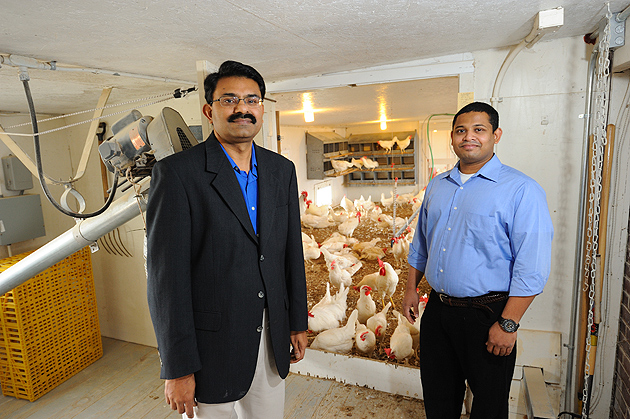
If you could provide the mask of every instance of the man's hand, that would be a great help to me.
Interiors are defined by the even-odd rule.
[[[496,321],[489,330],[488,339],[486,343],[487,351],[497,356],[507,356],[511,354],[516,343],[517,336],[517,332],[509,333],[504,331]]]
[[[185,412],[189,419],[194,417],[193,406],[197,405],[194,398],[195,392],[195,382],[194,373],[186,376],[174,379],[169,379],[165,380],[165,393],[166,403],[170,405],[173,410],[177,410],[181,415]]]
[[[419,312],[419,297],[418,293],[416,289],[412,289],[406,288],[404,296],[402,302],[402,313],[407,320],[412,324],[414,324],[416,319]]]
[[[307,338],[306,331],[296,332],[298,331],[291,331],[290,339],[293,348],[291,352],[291,358],[290,363],[295,363],[303,359],[305,354],[305,350],[307,346],[308,342]]]

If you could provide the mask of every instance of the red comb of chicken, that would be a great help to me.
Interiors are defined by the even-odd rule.
[[[308,315],[308,317],[314,317],[314,316],[309,310]]]
[[[394,359],[395,359],[395,355],[393,354],[392,353],[392,352],[391,348],[387,348],[384,350],[389,358]]]
[[[364,332],[359,336],[362,341],[365,341],[366,340],[366,336],[367,336],[369,332],[367,331],[365,332]]]

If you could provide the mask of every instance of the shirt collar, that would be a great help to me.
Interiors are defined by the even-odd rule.
[[[255,149],[253,142],[252,142],[251,165],[251,174],[257,177],[257,163]],[[219,144],[224,153],[228,159],[232,168],[238,173],[242,172],[241,171],[238,166],[230,156],[225,149],[221,143],[219,141]]]
[[[495,153],[492,158],[473,176],[482,176],[487,179],[497,182],[499,178],[499,175],[501,170],[502,164]],[[455,167],[450,171],[449,176],[452,179],[461,183],[461,178],[459,172],[459,166],[460,162],[458,161]]]

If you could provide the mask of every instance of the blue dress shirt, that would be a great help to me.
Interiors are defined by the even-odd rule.
[[[503,165],[496,155],[464,184],[460,179],[459,164],[449,172],[438,175],[427,187],[415,234],[411,244],[408,259],[411,266],[424,273],[430,285],[434,290],[456,297],[472,297],[486,294],[492,291],[509,291],[509,296],[531,296],[541,293],[550,273],[553,230],[544,190],[531,178],[508,166]]]
[[[251,166],[251,170],[247,172],[240,170],[238,166],[228,154],[222,144],[220,144],[222,149],[234,170],[246,204],[251,222],[255,233],[257,234],[257,213],[258,203],[257,164],[254,145],[252,143]]]

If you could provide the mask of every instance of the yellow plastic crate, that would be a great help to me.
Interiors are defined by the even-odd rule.
[[[0,384],[4,395],[34,401],[102,356],[102,348],[89,247],[86,247],[34,277],[0,297]],[[31,252],[0,260],[0,273],[27,256]]]

